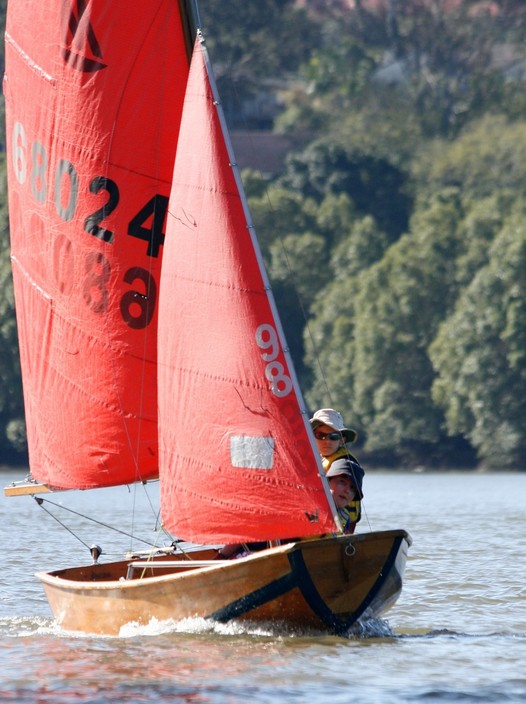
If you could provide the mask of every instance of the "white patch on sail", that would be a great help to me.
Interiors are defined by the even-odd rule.
[[[240,436],[232,436],[230,439],[230,449],[232,467],[267,470],[272,469],[274,458],[274,439],[270,437]]]

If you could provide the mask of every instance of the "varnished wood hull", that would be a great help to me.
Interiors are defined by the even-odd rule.
[[[122,627],[130,623],[145,625],[152,619],[163,620],[202,617],[224,622],[234,619],[285,623],[291,626],[310,627],[334,633],[345,633],[356,621],[378,616],[394,604],[400,594],[410,537],[403,529],[295,542],[262,551],[247,557],[196,567],[183,555],[175,555],[168,559],[179,562],[185,560],[185,568],[171,569],[166,567],[133,570],[133,578],[127,579],[129,560],[36,574],[42,580],[54,617],[64,629],[99,634],[118,635]],[[213,552],[205,549],[191,554],[193,560],[210,560]],[[164,564],[167,557],[153,559]]]

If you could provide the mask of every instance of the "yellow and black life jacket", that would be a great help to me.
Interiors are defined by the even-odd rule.
[[[352,455],[346,447],[340,447],[336,452],[329,456],[322,458],[322,465],[326,473],[328,471],[331,465],[335,460],[347,457],[358,464],[358,460]],[[349,517],[350,523],[355,524],[361,519],[361,499],[355,499],[345,506],[343,510]],[[343,520],[345,516],[341,516]]]

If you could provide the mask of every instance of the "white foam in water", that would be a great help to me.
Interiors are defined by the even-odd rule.
[[[119,637],[124,638],[130,638],[140,636],[154,636],[172,632],[174,622],[170,619],[164,621],[160,621],[154,618],[147,625],[142,625],[136,622],[130,622],[121,627],[119,633]]]
[[[4,618],[0,619],[0,635],[9,637],[10,636],[23,638],[38,635],[60,635],[65,633],[54,619],[50,618],[31,616],[33,617],[18,616],[14,617]]]
[[[118,636],[95,634],[63,629],[55,619],[42,617],[11,617],[0,620],[0,635],[18,637],[29,637],[37,635],[73,638],[135,638],[141,636],[153,637],[172,633],[191,634],[214,634],[222,636],[238,636],[251,635],[261,637],[283,637],[306,636],[311,635],[311,631],[292,629],[287,625],[274,622],[270,623],[255,623],[248,621],[231,621],[224,623],[197,617],[183,619],[176,621],[172,619],[160,620],[153,618],[146,624],[131,622],[121,627]]]
[[[292,628],[284,623],[272,622],[255,623],[248,621],[234,620],[224,623],[202,618],[194,617],[176,621],[172,619],[160,620],[153,618],[146,625],[133,622],[124,625],[116,638],[135,638],[139,636],[156,636],[173,633],[190,634],[214,634],[222,636],[241,636],[250,635],[260,637],[306,637],[323,635],[316,630],[301,628]],[[77,631],[69,631],[62,628],[54,619],[42,617],[16,617],[14,618],[0,619],[0,633],[6,636],[27,637],[38,635],[51,635],[59,637],[91,638],[95,635]],[[394,635],[387,621],[379,619],[372,619],[362,623],[358,623],[349,629],[345,637],[356,638],[394,637]],[[116,636],[105,636],[97,635],[98,638],[113,638]]]
[[[260,623],[232,620],[227,623],[223,623],[202,618],[194,617],[176,621],[172,619],[160,620],[152,618],[147,625],[141,625],[136,622],[128,623],[120,629],[119,638],[130,638],[140,636],[156,636],[169,633],[203,634],[210,633],[227,636],[252,635],[262,637],[306,637],[323,635],[320,631],[306,628],[291,628],[288,624],[276,622]],[[359,622],[349,629],[345,637],[356,638],[370,638],[395,637],[387,621],[380,619],[370,619],[363,622]]]
[[[176,621],[169,619],[165,620],[151,619],[147,625],[141,625],[136,622],[128,623],[120,629],[119,636],[125,638],[141,636],[155,636],[168,633],[182,633],[193,634],[214,633],[220,635],[246,635],[269,636],[276,635],[276,629],[269,625],[256,624],[248,622],[232,621],[224,624],[216,621],[196,617],[183,619]]]
[[[195,617],[175,621],[171,619],[163,620],[151,619],[147,625],[142,625],[135,622],[128,623],[120,629],[119,637],[126,638],[141,636],[156,636],[169,633],[202,634],[214,634],[222,636],[239,636],[250,635],[260,637],[297,637],[320,636],[320,631],[306,628],[293,628],[285,623],[275,622],[256,622],[234,620],[224,623],[202,618]],[[378,625],[376,635],[386,635],[385,626],[380,634]],[[363,626],[358,635],[362,635],[364,631]]]

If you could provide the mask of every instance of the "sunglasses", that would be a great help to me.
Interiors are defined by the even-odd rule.
[[[330,433],[314,432],[314,435],[317,440],[323,440],[327,439],[333,441],[338,440],[341,438],[341,434],[339,432],[335,431]]]

